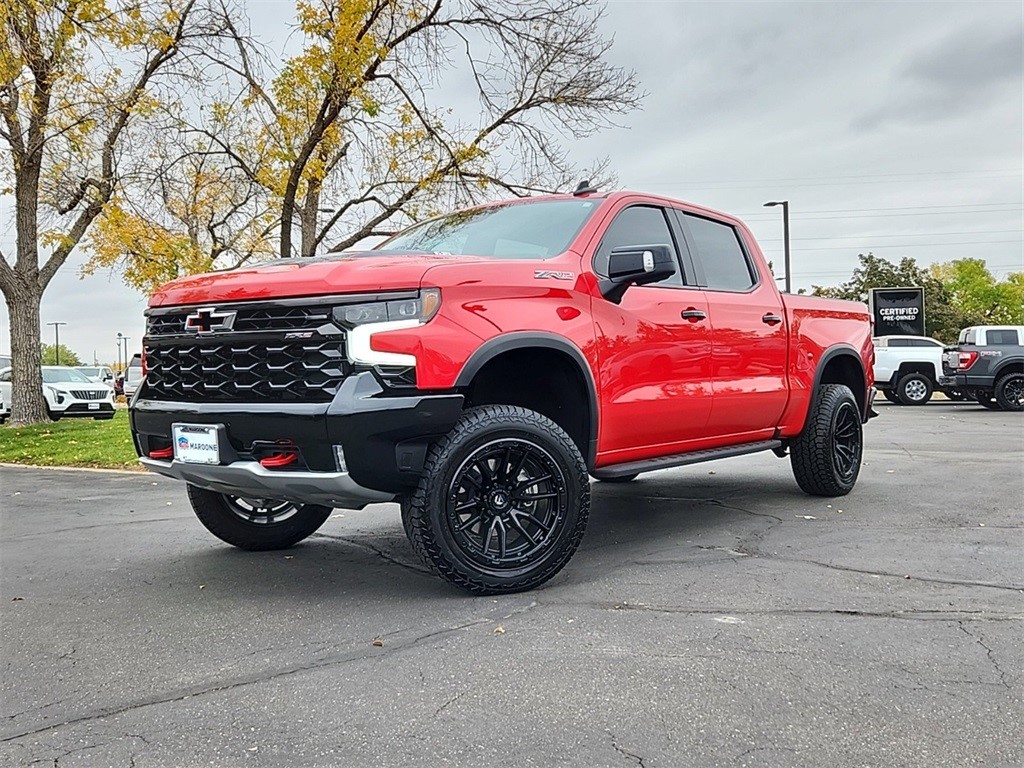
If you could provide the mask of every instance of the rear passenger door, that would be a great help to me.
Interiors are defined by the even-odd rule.
[[[789,397],[786,373],[788,332],[782,300],[775,285],[762,278],[737,229],[729,223],[684,211],[677,211],[696,267],[698,283],[705,291],[708,298],[712,328],[712,378],[714,394],[708,432],[727,444],[770,437],[778,424]]]

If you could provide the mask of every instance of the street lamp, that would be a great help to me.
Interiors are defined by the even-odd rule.
[[[785,292],[791,294],[791,268],[790,245],[789,214],[789,200],[765,202],[764,207],[783,206],[784,246]]]
[[[121,345],[122,333],[118,332],[117,335],[117,357],[118,373],[122,372],[123,370],[121,363]]]
[[[118,336],[119,344],[119,354],[120,352],[120,343],[123,342],[124,346],[123,364],[122,373],[126,370],[128,362],[128,343],[131,337],[123,336],[119,332]]]
[[[60,352],[59,335],[59,327],[68,324],[65,322],[50,322],[46,324],[54,326],[55,334],[55,364],[60,366],[60,361],[59,356]]]

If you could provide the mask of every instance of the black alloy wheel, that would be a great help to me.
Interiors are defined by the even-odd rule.
[[[224,494],[223,498],[226,505],[237,517],[249,523],[257,525],[271,525],[281,523],[297,514],[302,506],[291,502],[259,498],[237,497]]]
[[[855,479],[860,466],[863,448],[861,422],[855,402],[844,401],[837,407],[834,417],[834,425],[832,431],[832,456],[833,466],[838,477],[845,482],[850,482]]]
[[[996,401],[1001,408],[1008,411],[1024,411],[1024,373],[1010,373],[1001,377],[996,383],[995,396]]]
[[[448,435],[430,448],[417,490],[402,500],[403,525],[415,551],[427,565],[447,581],[475,594],[499,594],[529,590],[543,583],[560,571],[580,545],[589,513],[590,494],[587,468],[577,446],[561,427],[543,415],[517,406],[491,405],[468,409]]]
[[[516,568],[543,553],[566,513],[567,501],[565,473],[545,450],[532,442],[516,438],[504,438],[485,444],[472,453],[457,470],[450,484],[445,513],[446,532],[465,559],[477,567],[497,574]]]

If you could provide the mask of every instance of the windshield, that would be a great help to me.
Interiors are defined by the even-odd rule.
[[[42,378],[44,383],[91,383],[88,377],[76,370],[68,368],[44,368],[42,370]]]
[[[573,199],[503,204],[461,211],[415,225],[377,246],[376,250],[393,251],[412,251],[445,254],[469,255],[503,259],[548,259],[565,251],[600,202],[586,199]]]
[[[78,368],[78,370],[84,374],[88,377],[98,377],[100,374],[100,368]]]

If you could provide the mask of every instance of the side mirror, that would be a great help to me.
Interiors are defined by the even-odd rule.
[[[602,295],[611,302],[618,304],[628,287],[633,284],[640,285],[658,282],[676,274],[676,261],[670,246],[662,244],[650,245],[623,246],[613,249],[609,256],[608,267],[608,277],[601,280],[599,285]]]

